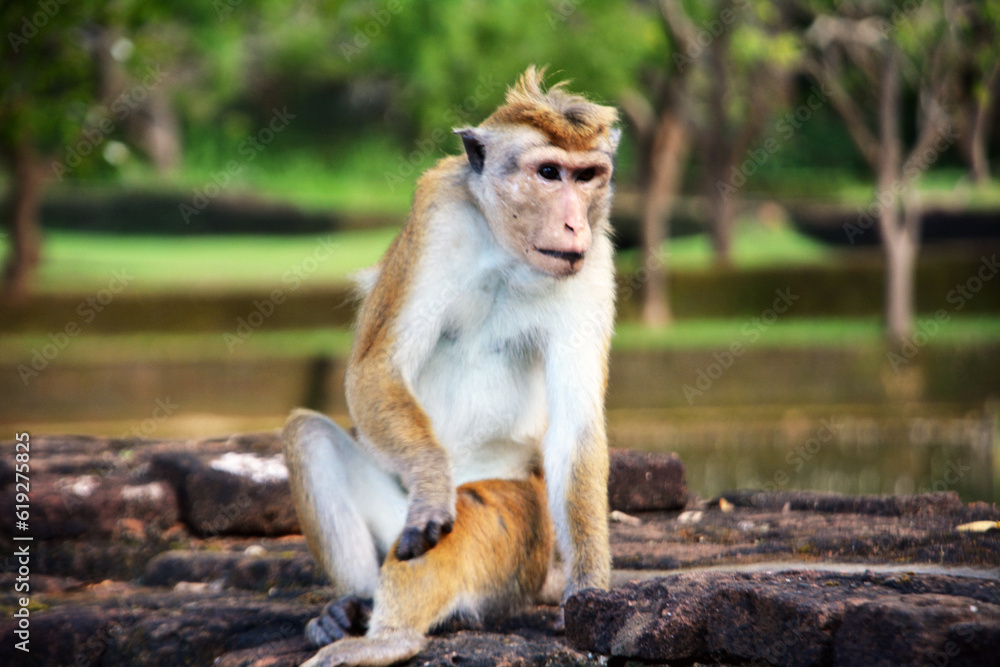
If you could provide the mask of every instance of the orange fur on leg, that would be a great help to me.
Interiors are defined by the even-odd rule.
[[[532,598],[543,586],[551,560],[553,533],[546,506],[544,483],[539,475],[525,481],[487,480],[466,484],[458,488],[457,517],[454,530],[442,538],[438,545],[421,556],[401,561],[391,551],[381,570],[370,627],[365,637],[344,639],[322,649],[307,665],[387,665],[414,656],[425,644],[424,636],[431,628],[455,615],[476,618],[504,613]]]

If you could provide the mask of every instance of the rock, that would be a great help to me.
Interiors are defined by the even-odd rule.
[[[570,666],[595,666],[605,664],[598,656],[591,656],[572,650],[556,638],[526,638],[516,634],[502,634],[487,632],[462,630],[445,636],[431,638],[426,648],[412,661],[404,664],[414,664],[423,667],[452,667],[457,664],[470,667],[546,667],[563,665]],[[316,653],[301,640],[290,640],[256,648],[224,654],[214,662],[214,667],[296,667]]]
[[[175,609],[162,609],[144,616],[118,634],[105,653],[102,665],[117,665],[171,666],[179,664],[210,665],[215,658],[232,651],[281,643],[302,635],[305,623],[319,612],[319,608],[294,603],[258,601],[240,596],[190,602]]]
[[[229,652],[224,654],[215,660],[212,667],[297,667],[310,658],[316,651],[303,636],[278,642],[272,642],[260,647]]]
[[[177,500],[172,488],[163,482],[137,483],[122,477],[102,477],[95,474],[58,478],[44,477],[32,480],[29,528],[31,536],[38,540],[82,537],[123,537],[133,539],[151,539],[168,528],[178,520],[179,512]],[[13,507],[15,499],[15,487],[10,487],[0,494],[0,504],[6,507]],[[3,533],[12,534],[14,517],[12,512],[4,518]]]
[[[605,664],[602,658],[581,653],[567,646],[553,628],[558,613],[555,607],[538,606],[527,609],[523,613],[496,623],[489,623],[483,629],[472,630],[448,627],[431,636],[425,649],[408,664],[425,666],[448,667],[458,664],[472,667],[515,666],[598,665]],[[282,642],[274,642],[261,647],[224,654],[214,663],[215,667],[294,667],[311,657],[316,651],[297,638]]]
[[[1000,510],[983,502],[964,507],[955,494],[851,497],[801,491],[727,494],[731,512],[704,503],[679,516],[686,499],[683,466],[673,456],[611,451],[610,506],[637,519],[610,525],[616,582],[650,574],[621,569],[727,566],[628,583],[610,592],[584,591],[567,601],[565,636],[556,607],[534,607],[514,616],[469,628],[452,622],[431,637],[427,648],[410,664],[453,665],[609,664],[643,663],[761,665],[903,664],[992,665],[1000,648],[1000,580],[985,576],[1000,571],[1000,532],[968,533],[954,531],[962,522],[1000,520]],[[42,664],[179,664],[263,667],[300,664],[314,653],[301,636],[302,628],[333,595],[297,528],[276,432],[203,440],[150,441],[65,436],[32,438],[31,658]],[[902,562],[915,569],[941,569],[940,574],[749,570],[764,567],[860,568]],[[0,617],[0,664],[15,664],[16,619]],[[16,578],[9,566],[0,578],[0,601],[10,609]],[[0,551],[14,554],[10,516],[0,519]],[[0,464],[0,501],[11,502],[10,465]],[[978,567],[981,578],[960,576]]]
[[[610,509],[628,512],[682,509],[688,501],[684,466],[676,454],[663,454],[612,448],[608,488]]]
[[[834,665],[852,666],[861,664],[877,666],[972,665],[996,664],[1000,651],[1000,606],[965,597],[928,594],[894,596],[888,599],[859,603],[849,610],[837,635],[834,658]]]
[[[835,594],[816,586],[837,581],[826,578],[790,573],[783,578],[769,579],[763,587],[760,581],[735,582],[719,588],[706,599],[706,609],[715,611],[706,615],[708,647],[711,654],[725,654],[770,664],[799,667],[828,664],[833,646],[833,640],[844,611],[845,603]]]
[[[182,518],[195,532],[203,536],[234,535],[281,535],[298,532],[299,528],[287,478],[271,472],[275,468],[284,469],[283,461],[278,467],[275,457],[262,457],[249,453],[239,454],[247,464],[246,469],[234,471],[231,467],[221,467],[217,465],[227,454],[208,462],[190,454],[161,454],[152,458],[150,476],[168,481],[174,488],[179,500]]]
[[[140,582],[148,586],[172,587],[181,582],[210,582],[218,580],[227,580],[230,573],[241,556],[237,553],[227,552],[213,552],[179,550],[160,553],[148,562]]]
[[[931,575],[850,575],[813,572],[751,573],[702,571],[631,583],[610,591],[584,590],[566,603],[565,625],[567,639],[574,648],[624,658],[651,661],[709,661],[721,655],[748,662],[787,665],[925,664],[929,652],[942,652],[951,659],[963,647],[967,656],[1000,655],[1000,607],[992,602],[1000,595],[1000,582]],[[916,594],[898,593],[899,586],[929,591]],[[968,596],[952,594],[956,587]],[[906,650],[897,644],[907,642]],[[976,641],[967,638],[974,633]]]
[[[472,667],[545,667],[561,665],[572,666],[594,666],[605,664],[598,656],[590,656],[571,649],[555,637],[524,637],[517,634],[502,634],[491,632],[476,632],[464,630],[441,637],[432,637],[428,645],[415,661],[418,665],[430,667],[451,667],[457,664]]]
[[[849,496],[833,493],[821,493],[806,491],[765,492],[749,490],[725,492],[720,497],[738,507],[775,511],[787,506],[790,511],[814,511],[828,513],[846,513],[891,516],[903,516],[919,514],[944,514],[961,512],[965,507],[956,492],[952,491],[897,496],[881,495]],[[718,498],[711,502],[717,504]]]
[[[125,610],[103,608],[97,605],[81,605],[73,607],[66,607],[46,612],[30,612],[30,637],[28,647],[30,653],[26,654],[15,648],[15,643],[21,641],[14,633],[16,626],[7,616],[0,624],[0,663],[10,665],[30,664],[20,661],[28,655],[33,665],[101,665],[103,656],[119,631],[136,622],[136,615]]]
[[[309,553],[286,555],[270,555],[259,557],[244,557],[236,562],[227,582],[231,587],[248,590],[267,591],[276,587],[281,589],[320,586],[327,586],[330,582]]]
[[[173,586],[180,582],[209,582],[222,581],[228,587],[265,592],[275,587],[284,589],[327,585],[327,579],[309,554],[296,552],[270,553],[265,551],[263,555],[249,556],[242,552],[211,552],[187,550],[176,550],[159,554],[148,563],[142,578],[142,584],[153,586]]]
[[[566,636],[570,645],[578,649],[616,656],[626,656],[639,660],[686,661],[707,653],[704,601],[713,587],[713,582],[705,580],[669,578],[629,584],[606,592],[590,588],[573,596],[566,602],[565,613]]]

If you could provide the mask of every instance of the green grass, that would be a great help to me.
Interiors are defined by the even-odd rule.
[[[976,186],[967,178],[967,172],[957,169],[940,169],[924,173],[916,182],[916,188],[924,205],[930,207],[938,206],[971,209],[1000,207],[1000,181],[995,179],[981,186]],[[832,200],[849,205],[863,206],[872,203],[874,183],[856,179],[839,179],[835,191],[836,195]]]
[[[244,289],[265,291],[286,284],[294,276],[301,280],[304,288],[316,288],[343,283],[351,273],[375,263],[384,252],[396,233],[394,228],[312,236],[220,236],[160,237],[122,236],[56,231],[46,233],[43,255],[35,286],[38,291],[52,293],[88,293],[106,286],[113,272],[123,270],[135,279],[130,287],[147,292]]]
[[[781,266],[823,265],[835,261],[840,255],[838,251],[795,230],[791,225],[784,223],[763,224],[753,219],[744,219],[735,227],[732,248],[732,260],[735,267],[742,269]],[[709,269],[718,263],[708,234],[696,234],[672,239],[663,245],[662,253],[667,259],[668,270],[694,270]],[[629,273],[635,273],[639,253],[633,250],[618,254],[619,269]]]
[[[34,288],[43,293],[88,293],[106,286],[113,272],[122,270],[135,277],[134,288],[146,292],[182,291],[263,290],[281,286],[290,273],[314,268],[302,284],[311,289],[343,283],[350,274],[377,261],[398,231],[394,229],[377,229],[321,235],[283,236],[230,235],[226,236],[124,236],[52,230],[45,234],[42,261]],[[734,262],[737,267],[746,268],[781,265],[821,264],[834,261],[838,253],[784,225],[770,226],[752,223],[739,226],[734,239]],[[674,240],[665,248],[672,270],[709,269],[715,262],[708,237],[699,235]],[[637,252],[622,252],[619,261],[622,272],[635,272]],[[6,252],[6,236],[0,243],[0,251]]]
[[[60,363],[124,363],[154,360],[159,361],[184,362],[223,359],[238,361],[262,359],[292,359],[318,356],[331,357],[345,356],[349,351],[353,333],[347,328],[269,331],[257,331],[241,342],[234,342],[235,337],[225,336],[233,332],[195,333],[150,333],[107,335],[88,335],[77,338],[59,354]],[[13,366],[30,360],[32,350],[40,349],[51,341],[46,335],[5,336],[0,342],[0,363]]]
[[[235,146],[200,145],[186,155],[183,170],[167,178],[137,160],[119,173],[119,184],[132,188],[159,190],[168,189],[192,190],[202,188],[231,161],[235,160],[238,170],[230,176],[224,192],[229,196],[237,196],[243,193],[289,203],[310,210],[332,210],[344,213],[371,213],[404,215],[409,208],[417,176],[444,153],[430,155],[411,164],[407,163],[406,149],[397,146],[386,137],[375,136],[324,146],[322,150],[264,151],[249,162],[238,153]]]
[[[150,360],[190,361],[224,359],[237,361],[347,355],[353,334],[345,329],[259,330],[238,345],[221,333],[156,333],[80,336],[60,354],[60,363],[117,363]],[[744,330],[748,319],[684,320],[666,328],[651,328],[630,322],[618,323],[612,347],[617,351],[657,350],[726,349],[736,341],[748,347],[825,347],[882,346],[884,331],[876,319],[802,319],[788,318],[760,331],[759,339],[753,343]],[[1000,342],[1000,317],[953,317],[927,344],[931,346],[971,345]],[[41,348],[51,341],[45,334],[7,335],[0,339],[0,364],[15,365],[30,359],[32,350]]]
[[[749,318],[739,319],[681,320],[668,327],[654,328],[630,322],[619,323],[613,343],[616,349],[626,350],[645,349],[725,348],[735,341],[747,346],[794,347],[869,345],[881,344],[885,334],[883,326],[878,318],[789,318],[777,321],[770,327],[758,327]],[[928,344],[933,345],[951,345],[974,344],[1000,341],[1000,316],[955,317],[943,324]],[[929,316],[918,316],[917,321],[930,320]],[[747,331],[758,335],[752,336]]]

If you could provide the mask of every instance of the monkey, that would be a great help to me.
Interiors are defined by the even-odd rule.
[[[609,587],[611,565],[607,514],[608,456],[604,404],[616,301],[610,222],[614,160],[620,137],[617,111],[566,91],[566,82],[544,87],[545,69],[530,66],[506,92],[505,102],[478,125],[455,129],[465,154],[445,157],[419,178],[408,219],[377,265],[360,277],[362,296],[345,373],[345,396],[354,427],[348,432],[320,413],[296,409],[288,418],[281,436],[295,505],[308,546],[329,577],[338,596],[306,629],[308,638],[321,649],[307,665],[388,665],[417,655],[432,628],[451,618],[476,620],[510,612],[557,585],[563,602],[580,589]]]

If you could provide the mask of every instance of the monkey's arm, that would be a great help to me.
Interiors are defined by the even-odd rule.
[[[585,587],[608,588],[611,565],[607,519],[608,509],[607,493],[608,457],[603,401],[607,375],[607,339],[576,348],[571,342],[554,345],[549,353],[546,366],[546,381],[549,411],[549,426],[544,439],[544,455],[549,504],[555,526],[558,543],[566,564],[568,583],[563,599]]]
[[[347,388],[351,397],[352,411],[363,445],[372,449],[375,457],[392,472],[398,475],[409,496],[406,523],[395,550],[397,559],[406,560],[420,555],[437,544],[442,534],[450,533],[454,519],[456,497],[450,458],[436,439],[429,419],[398,374],[377,359],[356,364],[348,371]]]
[[[411,381],[415,370],[430,353],[440,326],[438,311],[415,317],[410,292],[421,292],[420,270],[410,258],[420,256],[421,235],[413,224],[408,224],[383,258],[378,279],[362,306],[345,382],[348,405],[360,435],[359,440],[385,468],[399,477],[408,494],[408,511],[404,529],[396,546],[396,557],[405,560],[418,556],[436,545],[442,534],[450,532],[454,520],[456,496],[450,457],[437,440],[429,418],[411,391]]]

